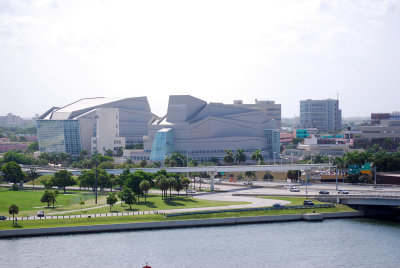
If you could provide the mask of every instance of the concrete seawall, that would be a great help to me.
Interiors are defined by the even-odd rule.
[[[127,223],[121,224],[94,225],[48,228],[25,229],[5,230],[0,230],[0,238],[22,237],[39,236],[74,234],[105,232],[130,231],[137,230],[163,229],[168,228],[178,228],[195,227],[208,226],[231,225],[257,223],[282,222],[308,220],[309,217],[302,214],[294,214],[290,215],[284,215],[262,216],[246,217],[224,218],[203,219],[154,222]],[[353,218],[356,217],[363,217],[362,212],[355,212],[321,213],[324,219]]]

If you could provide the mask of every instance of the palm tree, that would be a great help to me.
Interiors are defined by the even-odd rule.
[[[162,176],[159,176],[158,181],[158,186],[162,192],[162,198],[163,200],[166,195],[167,194],[165,194],[168,189],[169,185],[169,183],[166,177]]]
[[[182,153],[176,152],[174,152],[170,154],[165,158],[165,164],[174,167],[185,167],[187,163],[186,158]]]
[[[172,199],[172,192],[171,194],[172,188],[175,188],[175,184],[177,183],[176,179],[172,177],[171,177],[169,178],[168,179],[168,185],[170,193],[170,199]]]
[[[223,161],[227,164],[229,165],[233,164],[235,160],[234,161],[234,156],[232,150],[225,150],[226,155],[223,157]]]
[[[259,163],[257,164],[260,165],[260,163],[264,161],[264,158],[261,152],[261,149],[256,149],[258,150],[255,150],[251,156],[251,160]]]
[[[247,171],[246,173],[245,171],[245,176],[249,178],[251,180],[255,178],[256,178],[256,173],[252,171]]]
[[[33,183],[33,189],[34,187],[34,180],[39,177],[38,173],[37,173],[35,168],[30,168],[28,172],[27,170],[27,177],[31,179]]]
[[[333,162],[333,163],[338,169],[339,170],[340,170],[342,174],[343,181],[344,183],[344,169],[346,169],[348,162],[347,164],[347,160],[346,157],[336,157]]]
[[[139,186],[141,190],[141,191],[145,193],[145,204],[146,202],[146,194],[150,188],[150,183],[146,180],[142,180],[144,181],[140,182]]]
[[[190,180],[189,179],[185,177],[186,178],[182,178],[181,182],[183,187],[186,189],[186,198],[187,196],[187,191],[190,184]]]
[[[81,199],[80,203],[79,203],[81,207],[81,212],[82,210],[82,206],[85,205],[85,202]]]
[[[8,210],[10,215],[12,214],[13,218],[13,226],[14,224],[14,215],[19,213],[19,209],[17,205],[13,204],[9,206]]]
[[[244,152],[244,149],[238,149],[237,148],[236,153],[234,157],[235,162],[240,165],[241,163],[242,165],[245,161],[246,163],[247,157]]]

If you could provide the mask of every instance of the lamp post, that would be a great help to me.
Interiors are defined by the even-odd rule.
[[[98,176],[97,169],[98,165],[97,158],[98,152],[96,151],[94,156],[95,158],[95,204],[99,203],[98,202],[98,201],[97,194],[98,196],[97,189],[97,180]]]
[[[338,168],[336,165],[336,190],[338,190]]]

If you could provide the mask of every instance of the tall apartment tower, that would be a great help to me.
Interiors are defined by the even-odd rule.
[[[309,99],[300,101],[300,124],[302,128],[317,128],[320,132],[338,131],[341,129],[342,117],[341,111],[339,108],[339,101],[333,99],[317,100],[313,100]]]

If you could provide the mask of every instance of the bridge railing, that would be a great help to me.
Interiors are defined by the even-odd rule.
[[[315,195],[316,197],[327,198],[366,198],[366,199],[370,198],[387,199],[400,199],[400,193],[398,194],[372,194],[368,193],[370,194],[341,194],[323,195]]]

